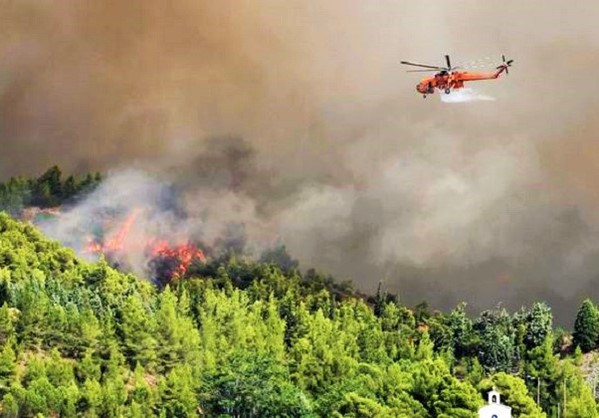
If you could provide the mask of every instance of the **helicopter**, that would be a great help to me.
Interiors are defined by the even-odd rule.
[[[446,66],[444,67],[414,63],[406,61],[401,61],[401,64],[424,68],[419,70],[409,70],[406,72],[437,72],[434,76],[423,78],[416,86],[416,90],[426,98],[428,94],[434,94],[435,87],[446,94],[450,94],[452,90],[456,90],[464,87],[465,82],[496,79],[503,73],[510,74],[508,69],[514,61],[514,59],[506,60],[505,55],[502,55],[502,64],[496,67],[496,71],[492,72],[475,73],[471,73],[464,71],[458,71],[461,67],[452,67],[449,55],[445,55]]]

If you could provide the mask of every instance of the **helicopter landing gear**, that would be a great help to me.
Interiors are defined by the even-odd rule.
[[[423,94],[423,99],[426,99],[427,95],[425,94]]]
[[[448,88],[444,90],[445,94],[450,94],[451,90]]]

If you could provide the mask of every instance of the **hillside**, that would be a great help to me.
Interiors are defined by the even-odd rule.
[[[101,261],[92,265],[77,259],[71,251],[43,237],[35,228],[0,213],[0,392],[3,416],[234,416],[256,417],[281,416],[474,417],[486,391],[495,384],[518,417],[545,417],[526,388],[527,382],[508,373],[516,366],[522,373],[542,378],[541,406],[548,412],[560,397],[563,381],[567,381],[568,416],[597,416],[591,392],[571,360],[559,361],[553,354],[550,311],[541,304],[512,317],[503,311],[488,311],[472,322],[459,307],[448,315],[412,310],[379,296],[373,308],[355,297],[335,298],[325,287],[310,287],[294,268],[284,274],[277,265],[232,258],[207,266],[205,271],[160,289],[133,276],[120,273]],[[514,332],[511,343],[505,336]]]
[[[11,177],[8,181],[0,183],[0,209],[12,214],[18,214],[25,209],[32,207],[43,208],[50,208],[64,204],[72,204],[93,190],[100,182],[102,178],[101,173],[88,173],[80,179],[70,174],[66,179],[62,179],[62,172],[58,166],[52,166],[38,177],[31,178],[19,177]]]

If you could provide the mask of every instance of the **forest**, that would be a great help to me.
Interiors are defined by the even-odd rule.
[[[36,178],[14,177],[0,184],[0,209],[14,215],[18,214],[22,210],[29,207],[49,208],[76,202],[94,189],[102,181],[102,175],[98,173],[88,173],[80,179],[71,174],[63,181],[62,172],[58,166],[52,166],[40,176]]]
[[[0,214],[0,415],[6,417],[36,416],[145,417],[404,417],[475,418],[492,386],[501,392],[503,402],[512,407],[513,417],[599,417],[594,395],[595,350],[599,342],[599,313],[593,301],[587,299],[581,306],[571,331],[554,327],[551,309],[543,301],[511,313],[497,306],[470,318],[463,303],[449,312],[431,311],[424,303],[411,308],[381,288],[371,297],[314,270],[302,272],[282,247],[271,251],[258,260],[236,253],[227,253],[192,267],[185,276],[161,285],[113,269],[105,259],[90,263],[77,258],[73,251],[45,237],[34,225],[16,220],[7,212],[27,204],[52,205],[76,198],[77,193],[95,186],[102,176],[92,175],[62,182],[57,167],[36,180],[14,179],[0,186],[5,212]]]

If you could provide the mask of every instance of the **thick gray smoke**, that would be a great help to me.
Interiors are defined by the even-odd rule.
[[[599,296],[594,284],[599,275],[597,239],[599,194],[595,185],[599,164],[596,139],[599,80],[592,73],[599,63],[599,29],[594,21],[599,5],[591,0],[536,3],[508,0],[496,5],[473,0],[407,2],[386,0],[373,2],[270,0],[239,1],[179,0],[168,3],[151,0],[84,2],[73,0],[22,1],[0,3],[0,175],[34,174],[57,162],[67,171],[137,169],[185,191],[183,207],[199,220],[206,207],[226,219],[180,226],[217,237],[223,224],[236,219],[245,223],[249,241],[264,242],[279,236],[303,266],[315,266],[372,290],[381,279],[408,304],[426,299],[444,309],[465,298],[475,310],[502,301],[511,308],[545,297],[564,322],[568,321],[583,296]],[[497,100],[450,105],[422,98],[415,91],[418,75],[404,73],[398,62],[403,59],[441,64],[446,52],[457,64],[504,53],[516,61],[508,77],[472,86],[478,94]],[[152,193],[123,188],[123,197],[137,196],[151,200]],[[119,187],[129,184],[111,176]]]
[[[227,190],[218,191],[204,188],[201,193],[193,189],[190,194],[184,190],[177,190],[171,182],[161,177],[138,170],[126,170],[110,173],[104,182],[92,193],[74,207],[66,208],[57,216],[42,220],[38,225],[47,235],[76,250],[79,255],[90,260],[95,260],[104,252],[111,253],[111,260],[122,268],[146,278],[151,278],[152,270],[150,263],[155,256],[148,250],[161,241],[172,247],[188,243],[201,243],[204,247],[214,251],[227,244],[222,240],[239,241],[247,240],[246,234],[251,234],[254,241],[243,249],[256,256],[271,244],[266,234],[269,229],[257,223],[254,202]],[[100,251],[92,249],[94,243],[105,245],[105,249]]]

